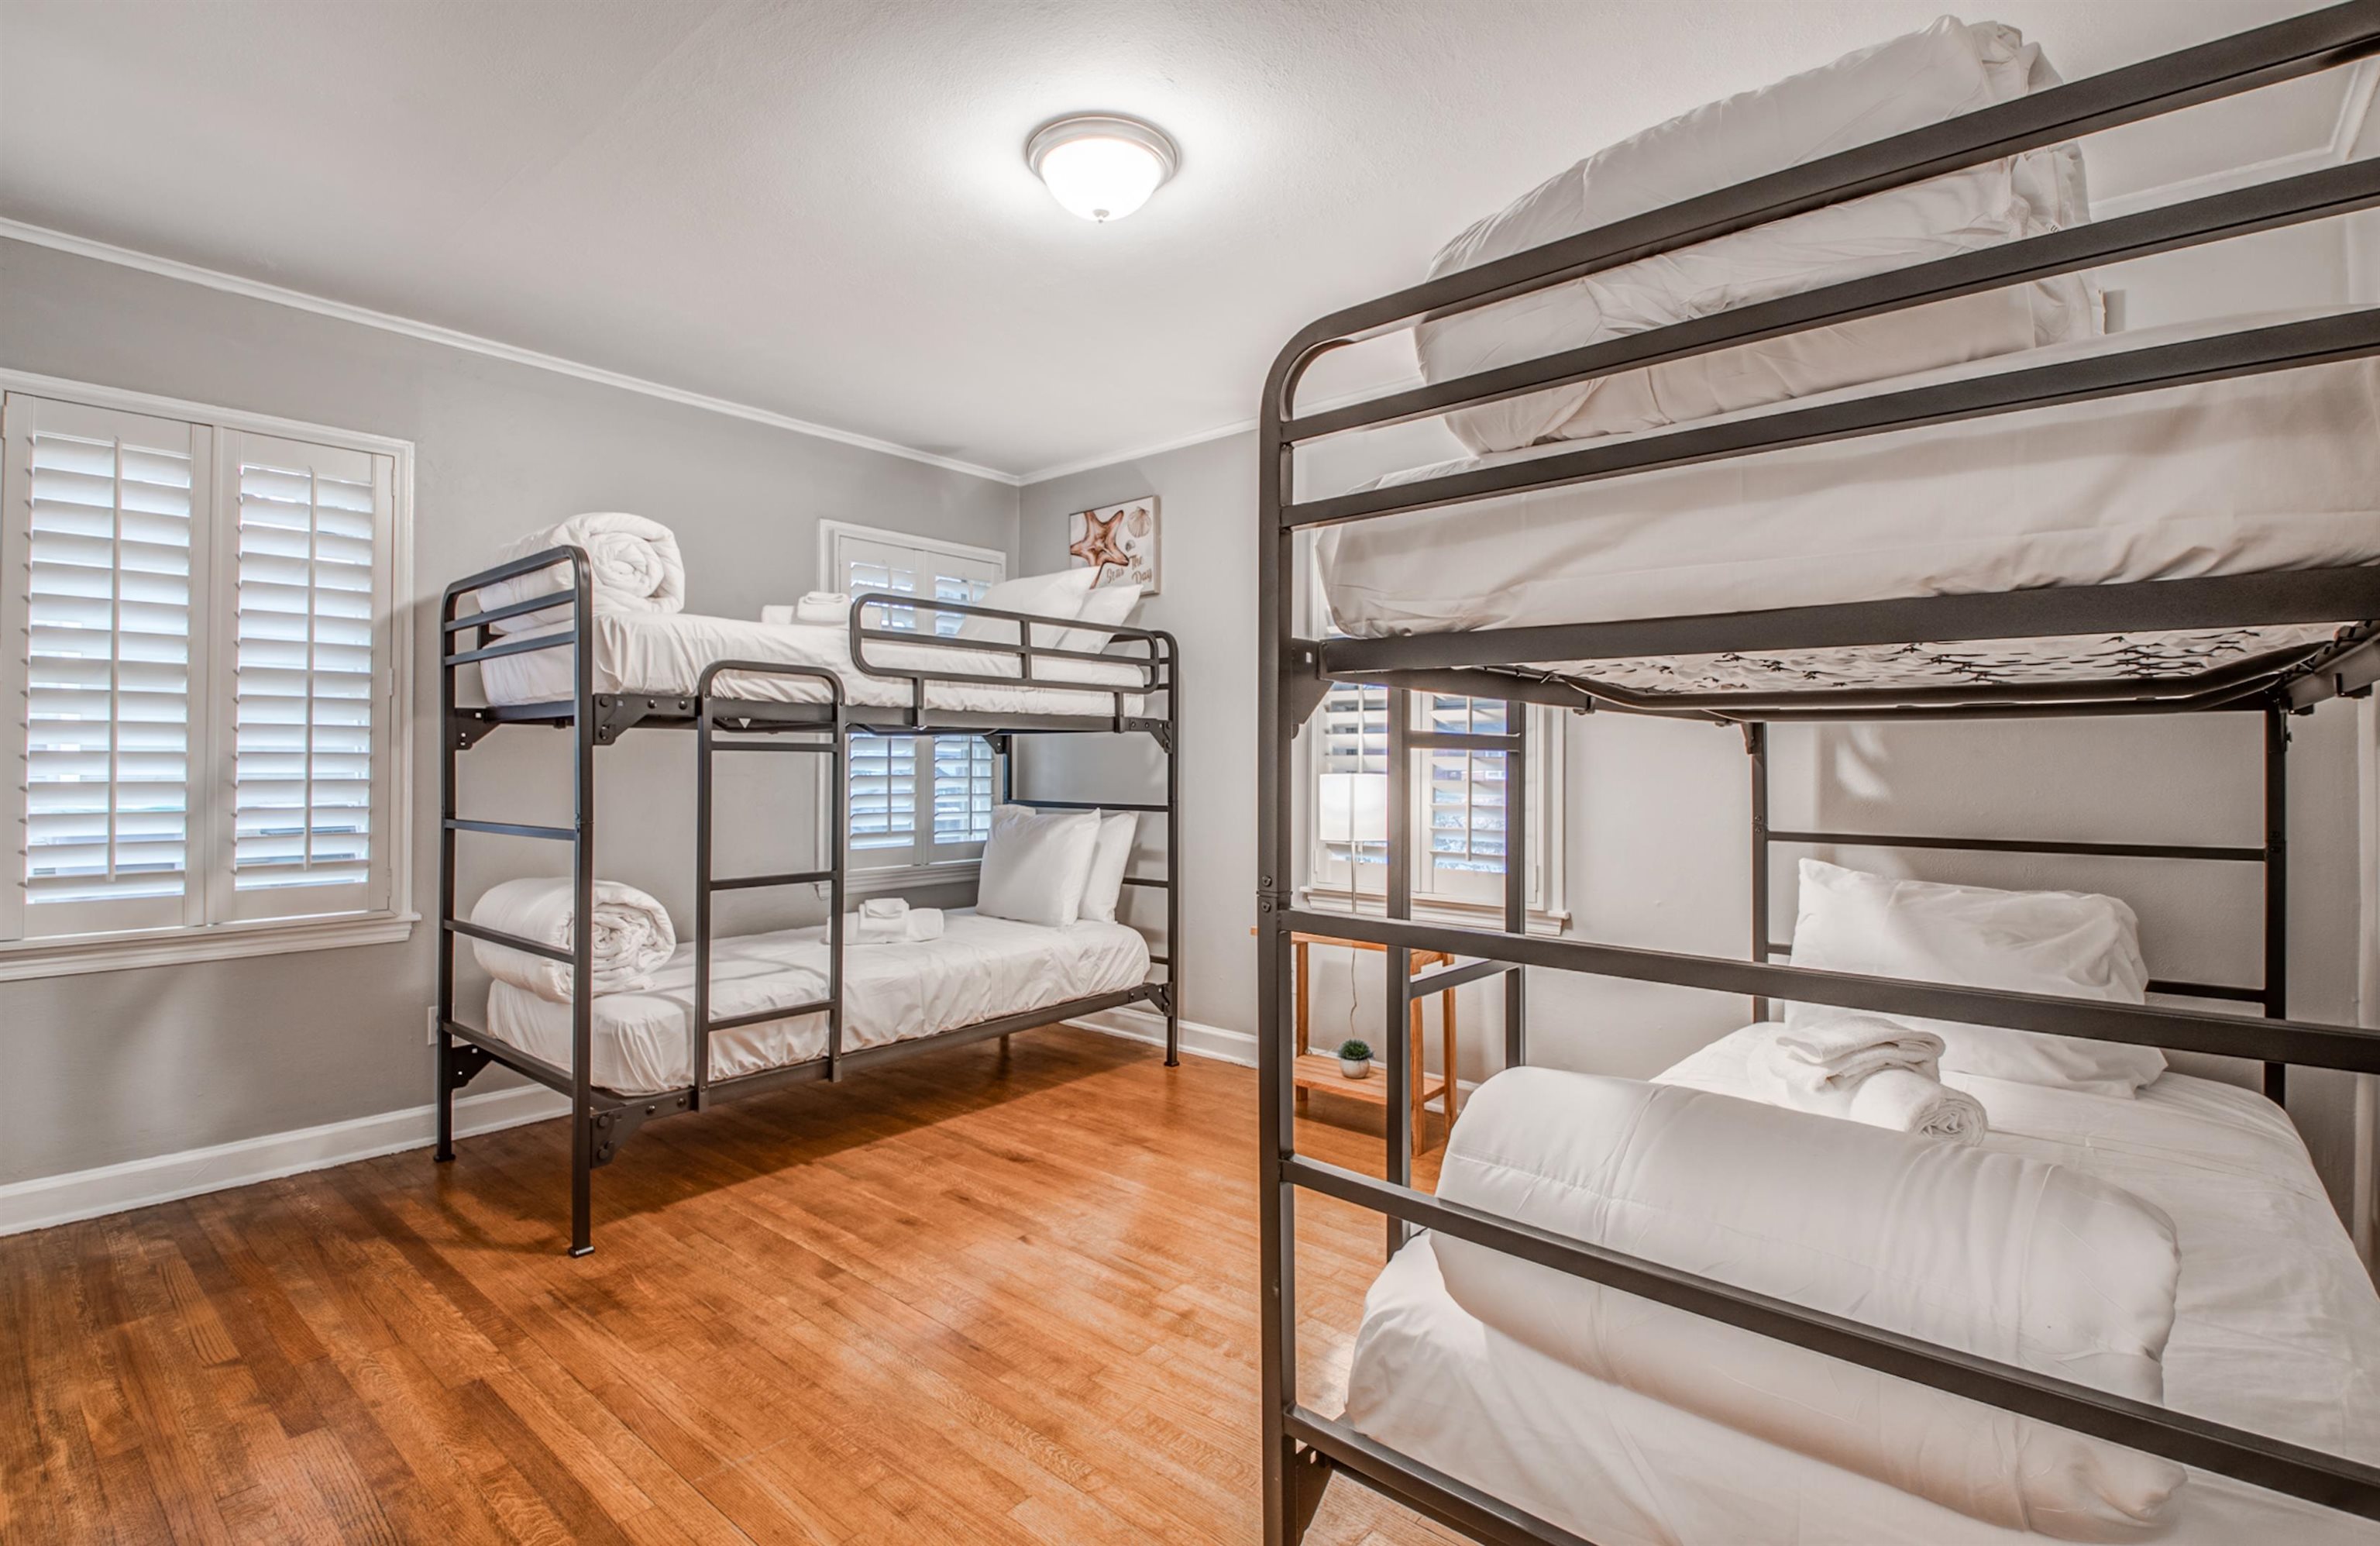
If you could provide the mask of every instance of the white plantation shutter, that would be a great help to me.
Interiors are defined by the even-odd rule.
[[[849,843],[861,867],[937,862],[973,857],[988,838],[996,766],[990,749],[979,736],[854,736],[849,765]],[[1005,577],[1005,559],[995,553],[828,522],[826,570],[842,589],[855,594],[883,593],[959,603],[974,602]],[[868,626],[954,637],[965,616],[924,606],[888,606],[868,614]]]
[[[379,552],[390,499],[390,457],[249,434],[228,435],[224,482],[236,503],[227,690],[233,736],[229,774],[231,915],[245,918],[345,911],[374,906],[374,806],[382,761],[384,646],[376,642],[386,585]]]
[[[223,926],[389,914],[397,908],[399,852],[391,822],[397,664],[393,606],[398,467],[395,454],[266,436],[193,418],[188,421],[12,392],[0,404],[6,427],[0,506],[0,700],[15,705],[0,813],[13,837],[0,895],[0,976],[24,959],[101,960],[88,951],[120,935],[205,935]]]
[[[14,935],[47,936],[198,922],[201,889],[191,883],[192,651],[194,617],[202,610],[208,432],[188,423],[13,396],[8,399],[7,569],[24,621],[10,676],[21,671],[20,797]]]

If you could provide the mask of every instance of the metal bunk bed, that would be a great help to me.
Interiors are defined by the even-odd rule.
[[[1413,1227],[1443,1232],[1557,1271],[1920,1383],[2367,1518],[2380,1518],[2380,1469],[1908,1338],[1437,1199],[1411,1187],[1406,996],[1501,974],[1507,1067],[1528,1058],[1522,970],[1531,967],[2261,1060],[2277,1100],[2289,1064],[2380,1073],[2380,1032],[2286,1017],[2287,719],[2331,698],[2368,694],[2380,668],[2380,566],[1870,601],[1744,613],[1321,640],[1295,636],[1293,568],[1298,534],[1327,525],[1929,424],[2380,354],[2377,309],[1782,411],[1311,500],[1295,492],[1298,445],[1810,328],[2380,204],[2380,161],[2355,162],[1788,297],[1322,411],[1296,411],[1298,380],[1329,349],[1803,212],[2380,54],[2380,0],[2356,0],[1894,137],[1458,273],[1321,318],[1277,356],[1260,409],[1261,710],[1258,818],[1260,1146],[1265,1532],[1273,1546],[1300,1540],[1329,1479],[1342,1474],[1483,1541],[1576,1541],[1582,1538],[1305,1406],[1297,1394],[1295,1223],[1300,1193],[1316,1192],[1387,1215],[1391,1251]],[[1513,749],[1512,737],[1423,734],[1404,708],[1415,690],[1741,724],[1752,770],[1752,933],[1745,961],[1527,935],[1519,866],[1507,875],[1501,931],[1413,922],[1409,834],[1391,831],[1385,917],[1310,913],[1292,891],[1293,741],[1333,681],[1390,688],[1390,810],[1403,810],[1412,749]],[[2255,1004],[2265,1017],[1929,985],[1771,964],[1767,855],[1779,843],[1845,843],[2256,862],[2265,876],[2263,984],[2156,982],[2156,992]],[[2265,842],[2259,847],[2048,843],[1775,830],[1767,822],[1766,739],[1771,724],[2211,712],[2261,716],[2265,751]],[[2324,641],[2196,672],[2065,682],[1654,694],[1598,679],[1595,663],[1629,658],[2344,621],[2352,623]],[[1287,1044],[1291,936],[1301,930],[1354,937],[1387,947],[1388,1171],[1378,1180],[1298,1153]],[[1426,947],[1468,959],[1415,980],[1407,953]]]
[[[571,1256],[591,1253],[592,1171],[611,1163],[643,1123],[727,1099],[813,1081],[1125,1005],[1148,1003],[1164,1016],[1166,1066],[1179,1065],[1181,943],[1178,646],[1169,632],[1031,615],[960,603],[867,594],[855,600],[847,621],[852,659],[862,676],[908,683],[905,707],[852,704],[843,677],[825,668],[749,660],[709,663],[690,694],[597,693],[591,575],[583,551],[559,547],[502,565],[448,585],[441,606],[441,820],[436,1057],[437,1162],[454,1159],[453,1098],[492,1063],[507,1067],[572,1100]],[[843,970],[848,744],[855,736],[980,736],[999,759],[1003,799],[1038,808],[1129,810],[1164,817],[1166,873],[1123,883],[1165,892],[1163,980],[1021,1011],[920,1037],[845,1052]],[[591,931],[581,924],[569,949],[480,927],[456,912],[456,837],[467,833],[568,844],[577,919],[592,915],[598,750],[635,729],[693,730],[697,799],[691,1081],[681,1088],[632,1096],[592,1083]],[[829,991],[818,1001],[719,1018],[710,1014],[711,903],[720,892],[823,885],[827,906]],[[789,753],[824,758],[830,770],[826,866],[803,871],[719,875],[713,866],[714,763],[720,755]],[[455,1016],[456,939],[478,939],[571,966],[571,1065],[548,1062]],[[457,809],[458,758],[507,724],[567,729],[571,734],[572,822],[542,825],[465,818]],[[1105,803],[1015,798],[1013,753],[1015,736],[1061,734],[1148,735],[1166,759],[1163,802]],[[481,661],[549,649],[571,651],[571,699],[492,706],[457,703],[457,670]],[[827,1050],[818,1057],[723,1078],[710,1077],[710,1037],[741,1026],[811,1014],[827,1016]],[[994,712],[933,707],[931,687],[1041,686],[1111,698],[1111,713]],[[1017,643],[974,640],[870,625],[870,614],[898,605],[1017,622]],[[870,643],[929,651],[1014,656],[1015,676],[870,662]],[[481,588],[560,566],[571,573],[567,590],[465,613]],[[721,676],[816,681],[822,702],[739,699],[717,691]],[[1112,687],[1045,675],[1050,660],[1126,667],[1134,680]],[[1038,644],[1034,635],[1060,627],[1105,635],[1112,654]],[[500,638],[492,626],[511,617],[568,609],[568,626]]]

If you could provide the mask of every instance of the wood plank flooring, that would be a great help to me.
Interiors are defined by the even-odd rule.
[[[455,1164],[433,1166],[424,1150],[0,1241],[0,1539],[7,1542],[306,1541],[707,1543],[1251,1541],[1259,1539],[1254,1074],[1195,1057],[1167,1071],[1152,1048],[1062,1028],[929,1055],[833,1087],[803,1087],[649,1126],[597,1179],[596,1254],[576,1262],[562,1255],[567,1141],[559,1121],[462,1141]],[[1335,1410],[1361,1296],[1381,1257],[1378,1217],[1318,1198],[1301,1206],[1304,1395]],[[1454,1539],[1344,1481],[1334,1484],[1309,1540],[1320,1546],[1394,1546]],[[1314,1153],[1378,1173],[1378,1114],[1333,1111],[1372,1132],[1304,1124]]]

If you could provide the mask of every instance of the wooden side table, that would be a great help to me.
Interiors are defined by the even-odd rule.
[[[1294,1033],[1297,1051],[1293,1076],[1298,1107],[1305,1109],[1310,1090],[1321,1090],[1382,1107],[1389,1100],[1386,1079],[1377,1076],[1354,1080],[1342,1073],[1335,1056],[1308,1053],[1309,1010],[1309,945],[1318,944],[1383,953],[1388,947],[1374,943],[1298,932],[1293,934],[1294,982]],[[1427,1077],[1424,1066],[1425,1030],[1422,1001],[1415,998],[1411,1006],[1409,1090],[1412,1130],[1416,1147],[1426,1151],[1424,1114],[1430,1100],[1439,1099],[1450,1133],[1457,1113],[1456,1077],[1458,1038],[1455,990],[1440,991],[1441,1075]],[[1454,963],[1455,957],[1447,952],[1416,949],[1410,953],[1409,969],[1416,975],[1426,968]]]

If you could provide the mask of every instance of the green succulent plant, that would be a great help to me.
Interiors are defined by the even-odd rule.
[[[1367,1062],[1372,1058],[1372,1050],[1366,1041],[1355,1039],[1351,1039],[1342,1043],[1337,1055],[1344,1061]]]

